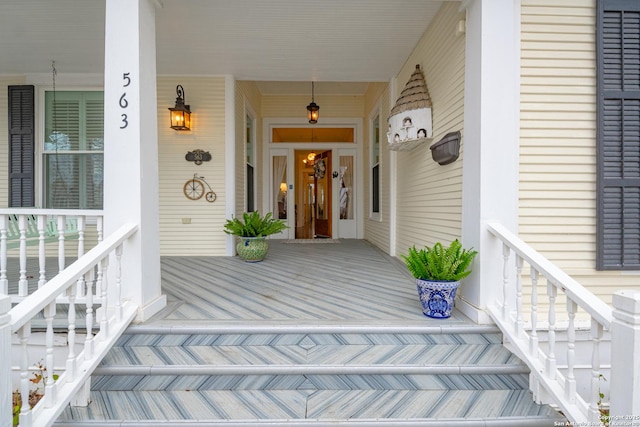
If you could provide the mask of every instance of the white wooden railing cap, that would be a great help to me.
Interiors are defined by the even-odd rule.
[[[614,318],[633,325],[640,325],[640,291],[634,290],[619,290],[612,295],[612,302],[614,309],[613,314]]]

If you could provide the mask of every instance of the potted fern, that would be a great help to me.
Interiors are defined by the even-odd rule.
[[[242,218],[234,217],[226,221],[224,228],[225,233],[238,236],[240,240],[236,247],[239,256],[247,262],[255,262],[262,261],[266,256],[268,249],[267,236],[278,233],[288,228],[283,221],[273,218],[271,211],[263,216],[256,210],[250,213],[244,212]]]
[[[450,317],[460,280],[468,276],[471,272],[470,265],[477,254],[476,250],[463,248],[461,243],[456,239],[447,248],[439,242],[432,247],[418,249],[414,246],[408,249],[408,255],[401,255],[408,269],[415,279],[424,314],[429,317],[436,318],[446,318]]]

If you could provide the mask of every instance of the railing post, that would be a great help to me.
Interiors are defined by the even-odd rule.
[[[612,301],[614,306],[611,328],[611,366],[610,405],[611,425],[615,427],[615,420],[633,420],[637,422],[640,417],[640,366],[637,362],[640,357],[640,291],[625,290],[614,293]]]
[[[10,317],[8,313],[11,308],[11,300],[9,296],[5,295],[0,295],[0,360],[5,361],[0,364],[0,378],[4,379],[2,388],[0,386],[0,427],[10,427],[12,424],[12,397],[11,374],[11,338],[11,330]]]

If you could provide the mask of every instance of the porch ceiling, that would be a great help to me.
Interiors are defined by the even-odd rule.
[[[236,79],[261,81],[260,88],[265,93],[309,93],[309,81],[333,82],[316,86],[316,93],[363,93],[368,81],[387,81],[397,74],[444,1],[436,0],[327,0],[313,2],[309,0],[157,0],[157,68],[159,74],[188,75],[234,75]],[[49,73],[54,59],[59,73],[102,73],[104,66],[104,20],[105,0],[1,0],[0,8],[0,75]],[[284,84],[280,82],[299,82],[295,84]]]

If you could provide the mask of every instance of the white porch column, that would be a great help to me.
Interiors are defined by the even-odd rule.
[[[640,291],[619,291],[613,294],[614,319],[611,325],[611,369],[610,406],[611,426],[620,425],[640,425],[640,366],[637,361],[640,350]]]
[[[463,198],[462,239],[464,245],[473,247],[480,252],[475,261],[472,275],[465,279],[460,289],[461,303],[457,307],[471,318],[480,323],[491,322],[483,309],[501,293],[502,257],[501,246],[488,235],[485,225],[488,221],[498,221],[512,231],[517,232],[518,200],[520,31],[520,0],[471,0],[463,3],[467,10],[466,31],[464,131],[463,140]]]
[[[105,47],[105,129],[104,174],[105,190],[104,194],[105,234],[109,234],[127,222],[136,222],[140,228],[135,238],[125,246],[122,260],[123,296],[141,305],[137,321],[143,321],[166,305],[166,298],[161,295],[160,280],[158,163],[157,132],[156,57],[155,34],[155,6],[152,0],[106,0]]]
[[[13,407],[12,403],[11,368],[11,356],[12,344],[11,339],[12,335],[11,330],[10,317],[8,313],[11,308],[11,299],[9,296],[0,294],[0,358],[3,362],[1,365],[0,378],[3,378],[3,385],[0,389],[0,427],[8,427],[12,426],[12,411]]]

